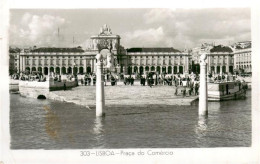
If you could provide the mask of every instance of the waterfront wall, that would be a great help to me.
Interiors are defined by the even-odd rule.
[[[19,80],[10,79],[9,86],[9,91],[12,92],[18,92],[19,90]]]
[[[63,90],[64,88],[64,84],[66,85],[66,89],[69,89],[77,86],[77,81],[70,81],[58,82],[50,80],[50,81],[43,82],[31,81],[19,81],[19,91],[21,96],[29,97],[34,98],[39,98],[39,96],[43,96],[46,98],[50,98],[51,94],[50,91],[59,90]]]

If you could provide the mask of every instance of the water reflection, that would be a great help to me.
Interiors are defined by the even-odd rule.
[[[53,139],[58,139],[59,137],[59,133],[61,129],[60,119],[59,118],[48,106],[44,106],[44,110],[47,112],[45,118],[46,122],[45,123],[45,130],[48,135]]]
[[[95,135],[94,139],[96,140],[96,144],[98,147],[96,148],[103,148],[104,146],[104,127],[103,129],[104,125],[104,117],[96,117],[94,123],[93,132]]]
[[[209,113],[208,118],[198,117],[198,105],[190,106],[151,106],[136,108],[131,106],[112,108],[108,110],[106,118],[95,118],[95,111],[84,108],[73,104],[48,100],[38,100],[20,97],[19,95],[11,95],[10,112],[10,122],[11,144],[11,149],[78,149],[85,148],[89,149],[110,148],[156,148],[165,147],[169,148],[186,147],[220,147],[251,146],[251,98],[250,96],[245,100],[237,101],[209,102]]]
[[[199,116],[198,121],[197,130],[200,132],[206,131],[207,129],[207,125],[208,117],[206,116]]]
[[[199,139],[204,136],[205,131],[206,133],[207,127],[208,117],[206,116],[199,116],[198,118],[198,122],[196,126],[195,127],[195,131],[197,135],[197,136]]]

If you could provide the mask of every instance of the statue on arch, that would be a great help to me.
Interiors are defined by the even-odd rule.
[[[111,29],[106,25],[108,24],[104,24],[103,27],[100,28],[100,33],[98,34],[102,35],[100,34],[107,35],[112,34],[112,33]]]

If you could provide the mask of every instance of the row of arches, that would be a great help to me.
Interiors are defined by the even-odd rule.
[[[175,74],[180,73],[182,74],[183,72],[183,66],[172,66],[164,67],[166,66],[162,67],[158,66],[157,67],[153,66],[149,67],[150,66],[144,66],[146,67],[141,66],[138,68],[137,66],[131,67],[133,66],[128,66],[128,68],[127,73],[130,74],[137,73],[144,74],[144,72],[155,71],[159,73]]]
[[[50,71],[51,72],[58,74],[76,74],[91,73],[91,67],[87,67],[85,72],[83,67],[66,67],[68,68],[64,67],[37,67],[39,68],[34,67],[30,68],[31,67],[26,67],[26,71],[28,71],[30,73],[38,71],[39,72],[43,73],[44,75],[48,75]]]
[[[229,73],[227,72],[233,73],[233,66],[229,66],[228,69],[229,67],[228,71],[226,66],[211,66],[210,70],[211,68],[211,72],[219,73],[223,72],[221,73]]]
[[[239,64],[238,69],[241,69],[245,71],[246,72],[252,72],[252,68],[251,65],[240,65]]]
[[[251,68],[251,65],[240,65],[239,68],[246,69],[247,68]]]

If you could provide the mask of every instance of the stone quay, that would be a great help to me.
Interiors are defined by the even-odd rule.
[[[198,99],[198,96],[185,96],[185,97],[178,95],[177,97],[174,93],[176,87],[172,86],[154,86],[151,88],[148,86],[142,86],[138,85],[134,86],[128,86],[123,85],[113,86],[108,85],[104,87],[105,92],[105,96],[106,106],[123,106],[121,107],[127,106],[131,106],[135,107],[142,106],[146,106],[148,107],[152,105],[167,105],[171,106],[176,105],[191,105],[194,101]],[[79,86],[70,90],[62,91],[52,91],[51,93],[50,99],[67,102],[74,103],[78,105],[81,105],[94,110],[96,103],[96,86]]]

